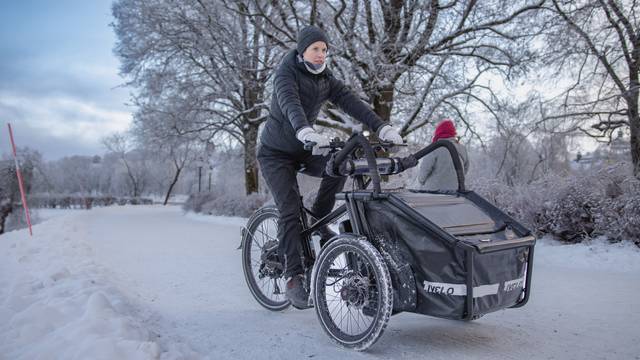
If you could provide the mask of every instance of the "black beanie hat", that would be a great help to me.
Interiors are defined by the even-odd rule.
[[[328,48],[329,44],[327,37],[323,31],[319,28],[311,25],[305,27],[298,32],[297,39],[297,51],[301,56],[308,47],[315,42],[320,41],[324,41]]]

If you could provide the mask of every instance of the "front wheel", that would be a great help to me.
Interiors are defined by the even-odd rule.
[[[313,295],[316,312],[323,328],[328,335],[343,346],[360,351],[365,350],[374,344],[382,334],[390,317],[393,306],[393,292],[389,272],[380,253],[365,239],[349,234],[342,234],[327,245],[316,262],[313,278]]]
[[[285,282],[283,276],[284,269],[277,252],[279,242],[277,237],[279,213],[274,206],[266,206],[257,210],[250,218],[246,228],[243,232],[242,251],[242,264],[246,282],[252,294],[259,304],[272,311],[279,311],[288,307],[290,303],[285,296]]]

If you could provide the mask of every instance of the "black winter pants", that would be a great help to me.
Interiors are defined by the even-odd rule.
[[[312,176],[322,178],[318,193],[311,211],[320,217],[324,216],[332,210],[335,203],[335,194],[343,189],[346,178],[336,178],[328,176],[324,170],[329,156],[312,155],[307,152],[298,156],[278,151],[264,146],[260,146],[257,154],[260,170],[271,192],[280,214],[278,226],[279,252],[280,256],[284,256],[285,268],[285,278],[303,272],[300,249],[302,225],[300,221],[299,192],[297,181],[297,172],[304,167],[303,173]]]

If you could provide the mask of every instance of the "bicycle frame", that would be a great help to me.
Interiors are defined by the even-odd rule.
[[[317,220],[315,223],[308,225],[309,215],[316,217],[311,211],[304,206],[302,196],[299,196],[299,205],[301,216],[302,230],[301,235],[303,242],[302,247],[304,258],[312,261],[307,265],[312,266],[315,259],[315,255],[311,248],[311,234],[315,231],[347,213],[349,213],[349,219],[353,228],[353,234],[362,235],[365,233],[366,222],[363,222],[361,216],[356,216],[358,209],[356,204],[348,201],[347,203],[340,206],[325,216]],[[374,188],[373,194],[378,195],[380,192],[380,176],[375,165],[375,155],[367,140],[362,135],[353,136],[350,143],[335,155],[339,158],[338,162],[342,162],[345,158],[353,152],[356,146],[365,142],[370,147],[362,146],[366,156],[369,166],[376,170],[368,175],[368,179],[365,181],[365,175],[361,174],[349,175],[355,180],[356,190],[364,190],[373,182]]]
[[[303,254],[305,258],[314,261],[315,259],[315,255],[311,248],[311,235],[322,227],[331,223],[348,212],[347,204],[343,204],[338,207],[328,214],[312,223],[314,224],[307,225],[309,220],[309,215],[314,216],[315,217],[313,213],[303,205],[302,196],[299,199],[299,205],[301,210],[301,221],[303,230],[301,233]]]

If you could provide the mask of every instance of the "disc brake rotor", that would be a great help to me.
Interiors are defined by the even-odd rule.
[[[368,301],[367,291],[369,286],[369,278],[355,275],[349,277],[345,279],[341,289],[339,291],[341,299],[346,302],[348,306],[354,307],[358,309],[362,308]]]

